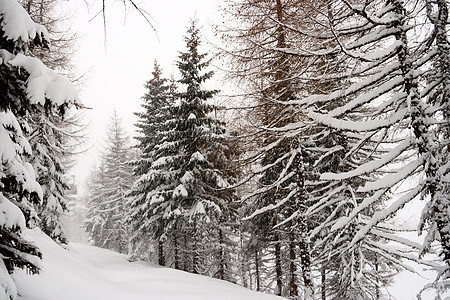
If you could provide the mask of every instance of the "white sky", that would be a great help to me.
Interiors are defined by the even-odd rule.
[[[223,1],[213,0],[189,0],[143,1],[138,4],[151,15],[153,27],[157,30],[156,34],[146,21],[136,10],[129,8],[125,11],[122,1],[107,0],[107,29],[106,48],[104,44],[104,33],[103,20],[100,14],[94,20],[89,21],[100,9],[101,1],[97,0],[93,2],[93,7],[87,7],[83,1],[74,0],[69,2],[70,11],[73,15],[74,23],[73,29],[80,36],[75,64],[79,74],[89,71],[80,95],[83,104],[93,109],[85,112],[86,121],[90,123],[90,143],[92,149],[78,158],[78,163],[71,171],[76,177],[78,182],[82,185],[97,157],[102,148],[109,119],[114,109],[118,112],[129,135],[133,135],[133,123],[137,120],[132,113],[140,110],[141,98],[145,92],[144,83],[150,79],[154,60],[157,59],[167,78],[174,72],[177,79],[177,69],[174,63],[178,56],[178,51],[185,51],[185,44],[183,38],[190,21],[194,17],[199,20],[198,24],[204,37],[203,41],[214,39],[212,25],[216,23],[220,16],[218,5]]]

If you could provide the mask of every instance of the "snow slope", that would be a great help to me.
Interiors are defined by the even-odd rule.
[[[27,240],[34,241],[43,253],[43,270],[40,275],[27,275],[25,271],[18,270],[13,277],[18,287],[19,299],[34,300],[116,300],[131,299],[172,300],[176,299],[191,300],[222,299],[245,300],[284,299],[274,296],[252,291],[224,281],[157,266],[143,262],[127,262],[126,256],[107,250],[83,244],[70,244],[67,250],[60,247],[38,229],[24,231],[24,235]]]

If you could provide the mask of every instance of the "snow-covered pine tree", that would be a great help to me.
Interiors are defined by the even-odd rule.
[[[39,217],[42,230],[57,242],[66,243],[66,235],[61,219],[63,212],[67,211],[66,191],[69,189],[66,177],[67,163],[74,155],[73,148],[83,140],[76,131],[81,130],[80,119],[71,116],[62,119],[55,115],[38,113],[37,115],[30,115],[29,123],[31,130],[29,142],[33,150],[33,157],[32,164],[36,171],[37,181],[43,188],[43,201],[35,207]],[[32,20],[45,26],[49,34],[49,40],[50,48],[34,47],[30,49],[33,56],[39,58],[46,65],[70,78],[73,77],[71,59],[74,47],[75,35],[69,32],[67,18],[62,16],[57,7],[63,3],[58,0],[21,0],[20,2],[30,16]]]
[[[69,105],[77,100],[76,92],[68,80],[58,75],[46,67],[38,59],[28,56],[28,50],[30,46],[41,47],[46,45],[47,32],[45,28],[33,22],[24,9],[14,0],[5,0],[0,3],[0,55],[1,59],[0,70],[1,77],[0,86],[2,90],[0,104],[0,154],[1,158],[0,181],[0,213],[2,217],[0,221],[0,251],[1,255],[0,268],[0,296],[7,299],[15,299],[17,295],[17,290],[9,274],[16,268],[25,268],[32,273],[39,272],[39,258],[41,254],[37,248],[22,238],[22,232],[27,227],[35,227],[37,220],[37,215],[32,206],[42,201],[42,189],[36,181],[35,172],[28,159],[32,151],[25,135],[31,130],[26,121],[30,114],[49,113],[58,113],[63,116]]]
[[[139,149],[141,154],[139,158],[133,162],[136,179],[130,191],[130,214],[128,221],[131,227],[132,233],[131,241],[133,254],[139,257],[149,257],[150,253],[157,252],[158,260],[158,264],[165,265],[167,253],[164,248],[168,246],[166,242],[168,237],[165,233],[166,224],[162,214],[151,213],[156,209],[156,205],[152,205],[152,199],[160,182],[152,175],[155,170],[154,163],[158,156],[156,147],[164,136],[163,132],[166,127],[165,122],[170,119],[169,115],[168,106],[172,105],[176,87],[173,83],[169,85],[167,79],[162,77],[162,70],[155,60],[151,79],[145,85],[147,92],[142,98],[144,102],[142,105],[144,112],[135,113],[139,118],[135,125],[138,129],[139,136],[135,137],[138,142],[137,148]],[[151,248],[157,248],[156,252]],[[152,218],[147,217],[154,214]]]
[[[129,253],[129,232],[128,225],[125,221],[128,214],[127,199],[127,192],[133,181],[132,168],[128,162],[132,159],[128,138],[122,126],[116,111],[114,111],[108,128],[106,146],[106,150],[102,157],[100,169],[103,170],[96,175],[98,182],[92,187],[98,189],[92,192],[94,197],[88,201],[88,217],[86,221],[86,227],[91,236],[96,244],[102,247],[122,253]]]
[[[68,155],[65,145],[65,133],[64,129],[58,127],[59,121],[56,116],[47,114],[39,114],[31,117],[29,123],[32,130],[29,140],[33,153],[33,157],[31,162],[36,172],[37,180],[41,186],[43,191],[43,201],[35,206],[40,220],[40,228],[53,239],[59,243],[67,243],[67,239],[64,227],[61,220],[62,215],[67,209],[67,205],[66,192],[69,188],[65,172],[65,168],[62,160],[65,155]]]
[[[187,44],[187,52],[181,53],[177,64],[181,74],[180,84],[186,85],[185,92],[176,93],[176,101],[173,100],[173,92],[160,80],[150,80],[152,92],[147,94],[149,101],[146,105],[157,109],[154,119],[148,128],[156,128],[155,137],[150,137],[157,143],[147,149],[147,144],[142,144],[142,148],[149,153],[142,163],[150,165],[148,169],[142,168],[142,175],[133,186],[133,210],[131,218],[136,235],[151,232],[153,240],[158,241],[171,241],[171,254],[166,250],[165,255],[174,259],[166,264],[198,273],[206,273],[214,268],[206,267],[206,260],[213,258],[213,253],[222,253],[221,237],[225,242],[225,232],[221,231],[230,214],[229,204],[233,199],[233,190],[227,189],[233,181],[230,165],[231,153],[224,124],[212,115],[217,107],[208,102],[218,92],[205,90],[201,87],[204,82],[211,78],[212,72],[203,73],[209,62],[205,60],[207,54],[199,54],[200,36],[194,21],[192,22],[185,40]],[[141,119],[143,125],[147,119]],[[211,264],[221,264],[216,261]],[[161,100],[166,103],[157,103]]]
[[[106,178],[103,164],[100,164],[99,166],[91,170],[87,185],[86,204],[86,214],[84,222],[84,227],[92,244],[98,247],[103,247],[104,241],[106,235],[105,224],[106,214],[101,209],[101,203],[103,199],[103,195],[105,194]]]
[[[213,71],[204,72],[209,65],[206,55],[199,53],[201,43],[199,30],[196,25],[196,21],[192,21],[185,37],[186,47],[186,52],[181,52],[177,64],[182,77],[179,81],[184,87],[184,91],[177,94],[178,101],[173,108],[173,123],[175,141],[177,146],[178,154],[173,160],[175,188],[172,194],[181,213],[179,217],[184,233],[191,235],[191,243],[185,251],[189,251],[192,259],[192,272],[197,273],[205,273],[205,257],[199,253],[205,253],[207,257],[217,250],[213,246],[220,246],[221,226],[226,222],[230,215],[230,207],[235,191],[229,188],[234,179],[231,175],[230,168],[231,153],[225,124],[216,118],[215,111],[219,108],[211,103],[212,98],[219,91],[202,89],[203,84],[212,77]]]

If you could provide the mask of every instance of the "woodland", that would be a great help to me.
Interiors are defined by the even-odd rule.
[[[183,38],[185,46],[174,60],[179,74],[167,75],[156,60],[147,80],[133,136],[127,136],[117,112],[110,118],[105,149],[91,176],[86,197],[86,218],[83,225],[93,245],[126,254],[130,261],[145,260],[163,266],[229,281],[248,288],[294,299],[390,299],[384,290],[401,271],[420,273],[417,266],[435,271],[435,280],[424,286],[421,293],[432,289],[440,300],[450,287],[450,149],[449,138],[450,62],[447,0],[228,0],[221,5],[225,21],[215,28],[224,45],[214,55],[226,63],[227,79],[240,89],[241,95],[220,106],[215,100],[221,87],[208,89],[214,77],[213,55],[204,51],[198,21],[191,21]],[[11,276],[18,267],[39,274],[42,252],[22,236],[24,229],[37,227],[62,246],[68,242],[61,219],[68,209],[70,185],[66,175],[76,158],[77,148],[86,139],[80,113],[87,109],[78,97],[71,62],[73,36],[61,30],[51,11],[59,0],[2,0],[0,10],[0,298],[17,299],[17,289]],[[414,225],[398,221],[405,206],[418,202],[424,208],[414,213]],[[134,7],[133,0],[122,0]]]

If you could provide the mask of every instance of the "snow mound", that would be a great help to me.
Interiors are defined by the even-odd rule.
[[[28,240],[33,241],[41,250],[43,254],[43,269],[40,275],[27,275],[25,271],[17,270],[13,277],[16,283],[20,299],[27,300],[80,300],[97,300],[101,299],[116,300],[130,299],[137,300],[172,300],[176,299],[191,300],[222,299],[245,300],[284,299],[275,296],[252,291],[228,282],[157,266],[144,262],[128,262],[126,256],[107,250],[83,244],[70,244],[67,250],[59,246],[38,229],[24,231],[24,237]]]

